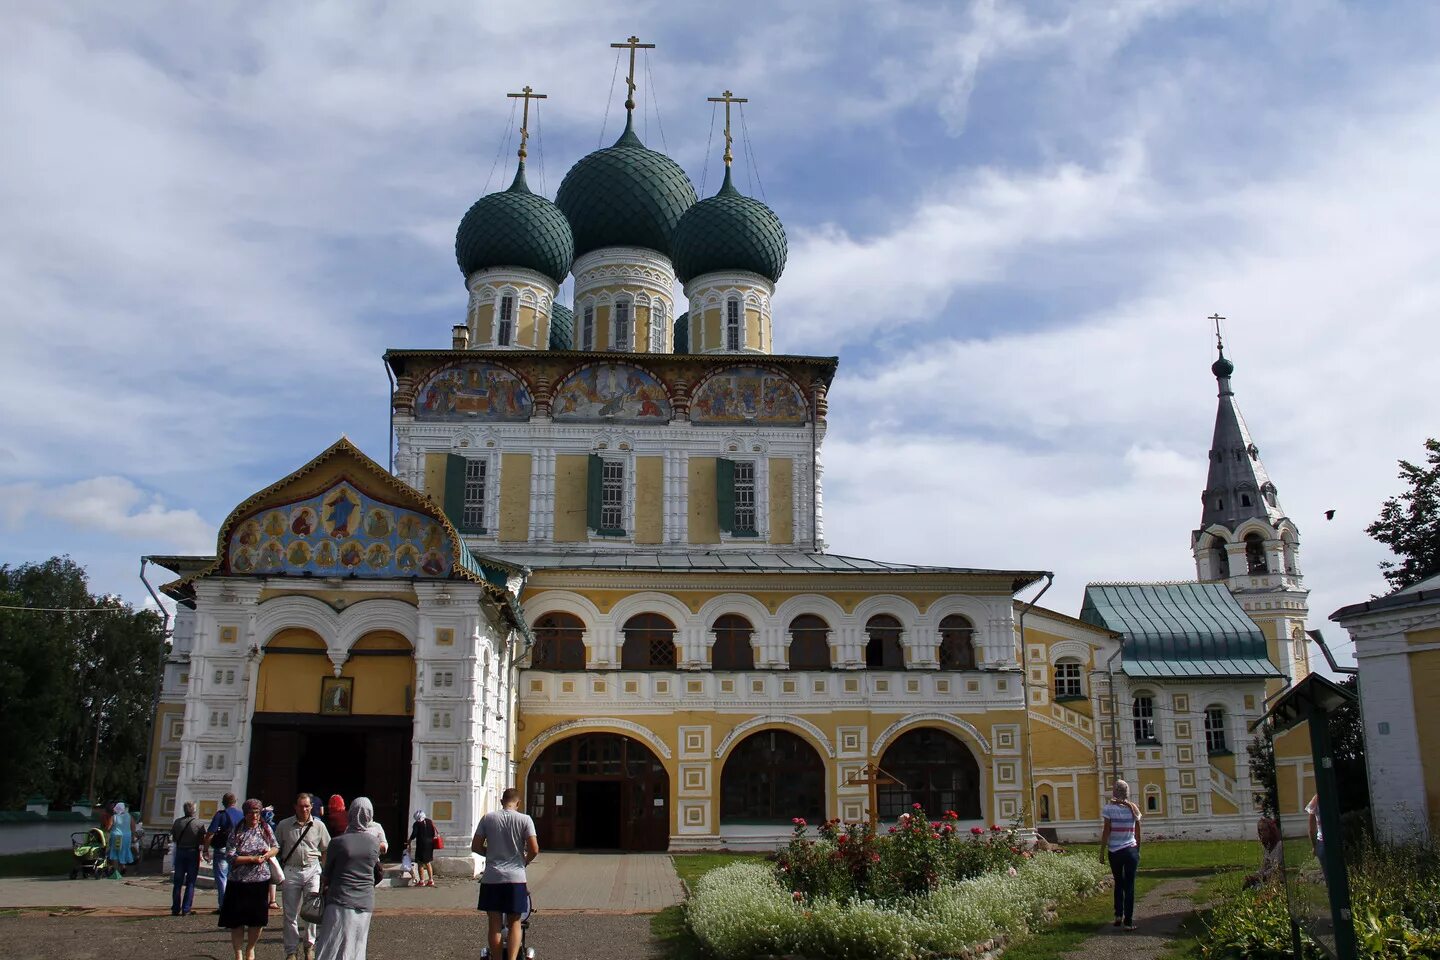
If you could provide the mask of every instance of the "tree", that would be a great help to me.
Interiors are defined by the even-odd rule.
[[[1254,737],[1247,746],[1252,786],[1254,790],[1252,797],[1254,803],[1260,810],[1263,816],[1278,820],[1279,802],[1273,741],[1268,726]]]
[[[66,556],[39,563],[0,567],[0,606],[26,608],[0,610],[0,743],[6,744],[7,760],[0,773],[0,808],[14,808],[35,793],[63,803],[112,797],[138,803],[146,776],[143,767],[154,710],[154,697],[165,640],[160,616],[150,611],[137,611],[115,597],[91,595],[84,570]]]
[[[1367,535],[1389,547],[1399,561],[1385,560],[1378,565],[1393,590],[1398,590],[1440,573],[1440,440],[1432,438],[1426,441],[1426,466],[1419,466],[1404,460],[1399,461],[1399,478],[1409,484],[1409,489],[1397,497],[1388,498],[1383,504],[1379,517],[1366,528]]]
[[[1339,787],[1340,808],[1342,813],[1366,809],[1370,806],[1363,729],[1358,702],[1344,704],[1328,715],[1327,719],[1336,780]],[[1339,684],[1359,697],[1358,676],[1351,674]]]

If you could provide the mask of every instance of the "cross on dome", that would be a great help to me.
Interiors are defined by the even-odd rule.
[[[624,42],[610,44],[611,48],[621,49],[629,48],[629,71],[627,77],[627,98],[625,102],[626,113],[632,113],[636,105],[634,97],[636,89],[635,74],[636,56],[636,49],[654,49],[656,45],[652,43],[642,43],[637,36],[632,35]]]
[[[520,93],[508,93],[506,98],[518,98],[523,100],[523,108],[522,123],[520,129],[520,144],[518,154],[519,159],[523,162],[527,156],[529,102],[533,100],[547,99],[548,95],[534,93],[532,87],[527,84]],[[542,174],[544,164],[542,155]]]

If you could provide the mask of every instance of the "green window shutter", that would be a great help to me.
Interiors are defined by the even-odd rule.
[[[733,533],[735,524],[734,484],[735,462],[727,459],[717,458],[716,465],[716,495],[718,526],[724,533]]]
[[[592,454],[588,457],[587,476],[587,498],[586,502],[587,524],[588,529],[597,531],[601,528],[603,461],[600,456]]]
[[[446,454],[444,494],[442,505],[445,514],[457,529],[462,529],[464,510],[466,459],[460,455]]]

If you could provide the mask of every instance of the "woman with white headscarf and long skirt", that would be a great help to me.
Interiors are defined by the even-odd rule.
[[[316,960],[364,960],[374,905],[375,870],[381,855],[381,841],[370,828],[374,820],[373,806],[368,798],[358,797],[349,806],[347,830],[344,834],[331,840],[321,877],[321,891],[325,898],[325,908],[316,943]]]

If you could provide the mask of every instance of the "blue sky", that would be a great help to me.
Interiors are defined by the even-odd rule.
[[[764,196],[788,226],[792,254],[775,299],[776,342],[787,352],[840,353],[826,453],[826,533],[833,551],[900,561],[1055,569],[1058,579],[1045,604],[1075,614],[1087,580],[1187,578],[1215,403],[1208,313],[1225,313],[1237,393],[1286,510],[1299,523],[1315,619],[1383,589],[1363,527],[1398,488],[1394,464],[1436,433],[1433,377],[1440,263],[1440,64],[1432,44],[1440,16],[1433,4],[1290,2],[735,4],[644,3],[21,3],[0,12],[0,211],[0,563],[68,553],[89,567],[97,587],[140,600],[139,554],[207,551],[227,510],[345,433],[383,460],[387,426],[384,348],[443,346],[466,301],[453,256],[454,227],[473,199],[508,182],[514,151],[510,92],[529,82],[544,93],[529,182],[552,195],[570,164],[620,132],[623,90],[608,43],[635,33],[660,45],[642,64],[640,134],[715,192],[721,145],[706,98],[728,88],[749,99],[744,119],[758,169],[741,153],[736,184]]]

